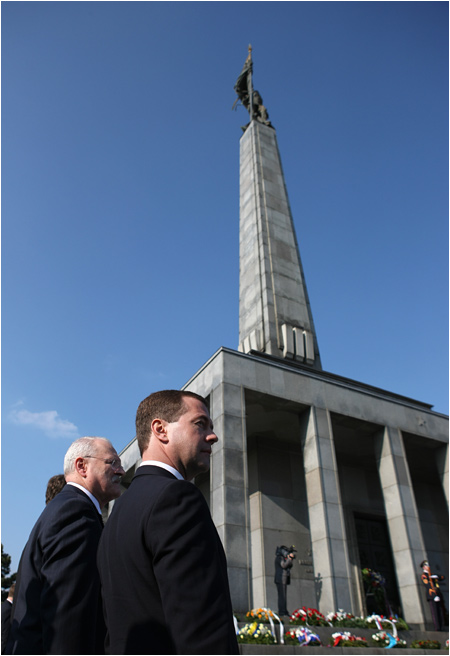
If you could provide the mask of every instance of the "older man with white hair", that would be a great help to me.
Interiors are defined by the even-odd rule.
[[[120,480],[124,472],[118,455],[110,441],[99,437],[81,437],[69,447],[64,460],[64,472],[67,484],[63,489],[46,507],[33,528],[22,555],[17,579],[10,637],[5,654],[104,654],[105,625],[103,619],[99,577],[96,565],[96,554],[103,526],[101,510],[106,503],[120,495]]]

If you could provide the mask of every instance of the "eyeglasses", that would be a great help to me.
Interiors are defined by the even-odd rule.
[[[109,459],[105,459],[94,456],[84,456],[84,458],[92,458],[101,460],[106,464],[110,465],[113,469],[118,469],[122,467],[120,459],[115,458],[111,460]]]

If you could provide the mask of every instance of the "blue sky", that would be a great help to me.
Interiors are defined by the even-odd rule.
[[[239,141],[247,116],[241,106],[233,113],[234,85],[252,43],[255,88],[259,90],[276,129],[324,370],[433,404],[437,412],[448,413],[448,2],[14,2],[2,1],[2,543],[16,566],[31,528],[43,508],[46,482],[62,469],[64,453],[78,435],[108,436],[119,452],[134,436],[134,415],[139,402],[154,390],[180,387],[222,346],[238,348]]]

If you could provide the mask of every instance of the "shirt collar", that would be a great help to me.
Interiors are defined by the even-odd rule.
[[[98,501],[94,496],[88,489],[77,483],[69,481],[67,484],[75,487],[83,491],[91,500],[94,504],[97,510],[100,515],[102,514],[100,506]]]
[[[153,460],[149,460],[147,461],[143,461],[139,466],[139,467],[145,465],[157,466],[166,470],[173,474],[176,478],[180,480],[184,480],[184,477],[174,468],[172,466],[162,462]]]

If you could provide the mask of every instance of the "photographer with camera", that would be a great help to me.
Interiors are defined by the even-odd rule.
[[[293,545],[289,548],[283,545],[276,548],[275,567],[275,577],[274,581],[277,587],[278,593],[278,612],[279,616],[289,616],[289,612],[287,610],[287,603],[286,599],[287,595],[287,587],[290,583],[290,569],[292,568],[296,550]]]

